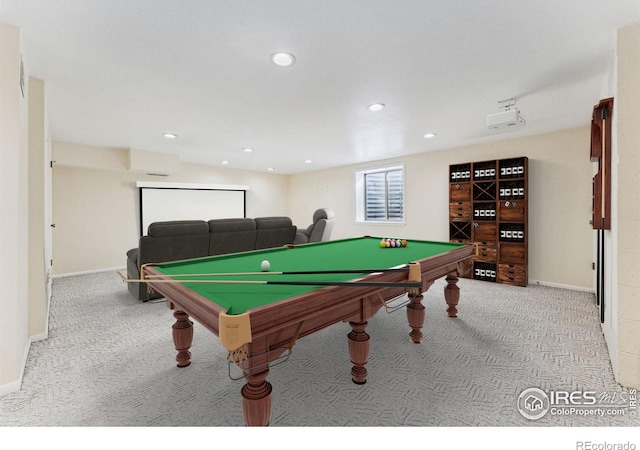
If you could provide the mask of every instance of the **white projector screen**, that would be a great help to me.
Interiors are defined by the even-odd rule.
[[[149,224],[154,222],[178,220],[207,220],[223,218],[237,218],[246,217],[246,190],[239,187],[228,189],[223,187],[211,188],[200,187],[154,186],[150,186],[139,184],[140,198],[140,235],[146,235]]]

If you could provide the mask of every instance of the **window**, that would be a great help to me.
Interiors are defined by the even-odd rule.
[[[365,170],[356,172],[356,220],[360,222],[391,222],[402,223],[404,219],[404,166],[394,166],[390,167]]]

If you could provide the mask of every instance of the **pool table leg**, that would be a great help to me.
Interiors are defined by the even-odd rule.
[[[178,353],[176,357],[177,365],[179,367],[185,367],[190,365],[191,361],[191,354],[189,350],[191,346],[193,338],[193,322],[190,320],[188,315],[182,311],[174,311],[173,315],[176,319],[176,321],[172,327],[172,332],[174,345]]]
[[[272,403],[272,385],[266,380],[269,374],[269,358],[276,355],[269,351],[269,338],[264,336],[253,339],[252,343],[248,347],[248,366],[244,369],[243,374],[246,381],[245,385],[241,388],[242,408],[244,418],[246,426],[269,426]]]
[[[458,278],[455,274],[451,273],[446,277],[447,285],[444,290],[445,299],[448,306],[447,312],[449,317],[457,317],[457,306],[459,301],[460,293],[459,287],[457,286]]]
[[[247,382],[241,389],[243,415],[245,420],[245,424],[249,426],[265,426],[269,425],[272,402],[272,385],[266,379],[269,373],[269,368],[257,373],[245,374],[245,378]]]
[[[349,322],[352,330],[348,335],[348,346],[350,359],[353,364],[351,371],[352,381],[357,384],[366,384],[367,372],[365,365],[368,361],[370,345],[369,341],[370,337],[365,330],[368,325],[367,321],[362,322]]]
[[[407,306],[407,317],[409,325],[412,329],[409,335],[412,343],[420,344],[423,336],[421,329],[423,327],[425,319],[425,308],[422,304],[423,295],[421,294],[409,294],[411,301]]]

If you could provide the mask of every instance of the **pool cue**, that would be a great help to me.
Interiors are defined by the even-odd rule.
[[[196,277],[219,276],[240,276],[263,275],[308,275],[323,274],[374,273],[407,272],[410,270],[406,267],[401,268],[379,269],[361,269],[339,270],[302,271],[271,271],[249,272],[216,273],[188,274],[176,274],[166,275],[148,274],[144,278],[151,279],[158,277],[170,277],[174,278],[183,277]]]
[[[295,285],[318,286],[341,286],[348,287],[355,286],[378,287],[403,287],[418,288],[422,286],[421,281],[395,282],[345,282],[323,281],[281,281],[259,280],[184,280],[162,279],[144,279],[125,279],[124,282],[143,283],[197,283],[220,284],[243,284],[276,285]]]

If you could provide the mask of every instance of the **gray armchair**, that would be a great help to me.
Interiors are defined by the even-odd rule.
[[[313,216],[313,223],[305,229],[297,231],[294,244],[300,244],[316,242],[327,241],[330,239],[334,223],[334,210],[327,208],[323,208],[316,210]]]

